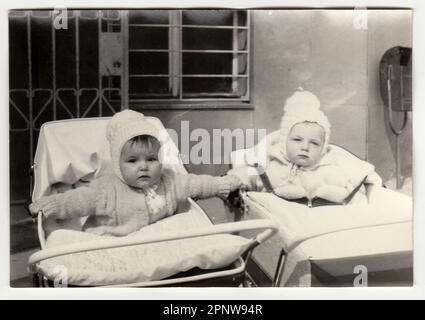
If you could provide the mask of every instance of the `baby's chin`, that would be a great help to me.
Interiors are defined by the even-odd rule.
[[[306,168],[314,166],[317,163],[315,162],[310,159],[296,159],[298,160],[294,163],[300,167],[304,167]]]
[[[145,189],[150,188],[157,184],[159,180],[160,179],[147,179],[145,180],[137,181],[135,187],[141,189]]]

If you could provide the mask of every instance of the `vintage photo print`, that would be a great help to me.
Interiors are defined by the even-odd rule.
[[[35,287],[231,287],[235,288],[276,287],[413,287],[412,108],[413,9],[405,8],[269,8],[258,9],[174,8],[92,9],[58,7],[47,9],[13,9],[8,12],[9,42],[10,286],[14,288]]]

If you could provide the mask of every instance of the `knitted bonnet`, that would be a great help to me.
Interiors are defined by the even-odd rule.
[[[294,125],[303,122],[311,122],[319,124],[324,129],[325,135],[325,140],[322,154],[327,153],[330,136],[330,130],[331,126],[325,114],[320,109],[320,102],[316,96],[309,91],[305,91],[299,88],[294,94],[287,99],[283,109],[284,110],[284,114],[281,120],[280,128],[282,141],[286,142],[282,144],[282,150],[284,155],[286,155],[286,143],[288,134]]]
[[[123,146],[129,140],[140,135],[149,135],[159,139],[159,130],[146,119],[142,113],[137,112],[130,110],[125,110],[115,114],[108,123],[106,131],[107,137],[110,144],[111,164],[115,174],[124,182],[120,168],[120,157]]]

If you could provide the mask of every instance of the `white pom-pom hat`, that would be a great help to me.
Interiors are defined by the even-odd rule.
[[[106,132],[107,134],[107,138],[110,144],[111,164],[115,174],[124,182],[120,168],[120,159],[122,148],[127,141],[139,135],[149,135],[159,139],[159,130],[146,119],[142,113],[130,110],[125,110],[115,114],[108,123]]]
[[[289,133],[293,126],[299,123],[307,122],[316,123],[324,129],[325,135],[325,140],[322,154],[327,153],[330,138],[331,126],[327,117],[320,109],[321,104],[318,98],[312,93],[308,91],[304,91],[302,88],[298,88],[296,92],[286,100],[283,110],[284,114],[281,120],[280,128],[282,141],[283,152],[286,156],[286,141]]]

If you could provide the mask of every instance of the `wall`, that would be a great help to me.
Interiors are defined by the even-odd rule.
[[[354,30],[352,22],[353,11],[339,11],[337,20],[335,11],[287,10],[254,10],[252,14],[252,98],[255,110],[215,111],[143,111],[148,114],[162,118],[165,125],[174,128],[179,125],[179,120],[190,120],[192,126],[206,128],[210,132],[215,128],[264,128],[271,132],[278,129],[284,101],[297,87],[301,86],[316,93],[322,102],[324,111],[328,113],[330,120],[333,125],[333,142],[344,146],[362,157],[366,157],[367,69],[367,32],[363,30]],[[189,165],[189,170],[217,174],[224,173],[228,166]]]
[[[257,107],[255,117],[256,125],[263,125],[273,130],[278,128],[284,102],[298,86],[311,91],[317,95],[332,124],[331,142],[344,146],[361,157],[365,157],[366,153],[367,77],[367,32],[363,30],[356,30],[353,25],[354,11],[345,11],[295,10],[293,11],[263,11],[255,12],[253,21],[254,29],[254,72],[255,76],[254,99]],[[279,41],[269,41],[274,38]]]
[[[284,102],[299,85],[315,93],[321,101],[323,110],[327,113],[332,124],[332,142],[344,146],[359,156],[375,164],[379,173],[387,180],[394,173],[394,139],[387,124],[383,104],[380,97],[378,71],[379,61],[386,50],[396,45],[411,46],[411,17],[409,11],[368,11],[367,29],[356,29],[354,22],[357,17],[354,11],[329,10],[325,11],[295,10],[289,11],[271,10],[253,11],[253,67],[254,73],[253,100],[256,107],[254,114],[254,127],[264,127],[271,131],[278,128]],[[406,175],[411,175],[412,143],[412,131],[410,122],[402,138],[402,172]]]
[[[176,111],[164,110],[140,110],[146,115],[158,117],[163,123],[166,128],[174,129],[179,134],[181,131],[181,121],[189,121],[190,130],[201,128],[207,130],[210,136],[213,137],[213,129],[227,128],[233,130],[239,128],[245,130],[253,127],[253,112],[250,110],[183,110]],[[190,173],[202,174],[220,175],[224,174],[230,169],[230,165],[226,164],[188,164],[186,166]],[[183,148],[179,148],[183,157],[187,157],[188,155]],[[189,143],[191,147],[197,144],[196,140]],[[223,157],[227,159],[229,155],[223,153]],[[210,151],[213,148],[212,143],[210,143]],[[210,158],[212,161],[212,152],[210,152],[211,156]]]

